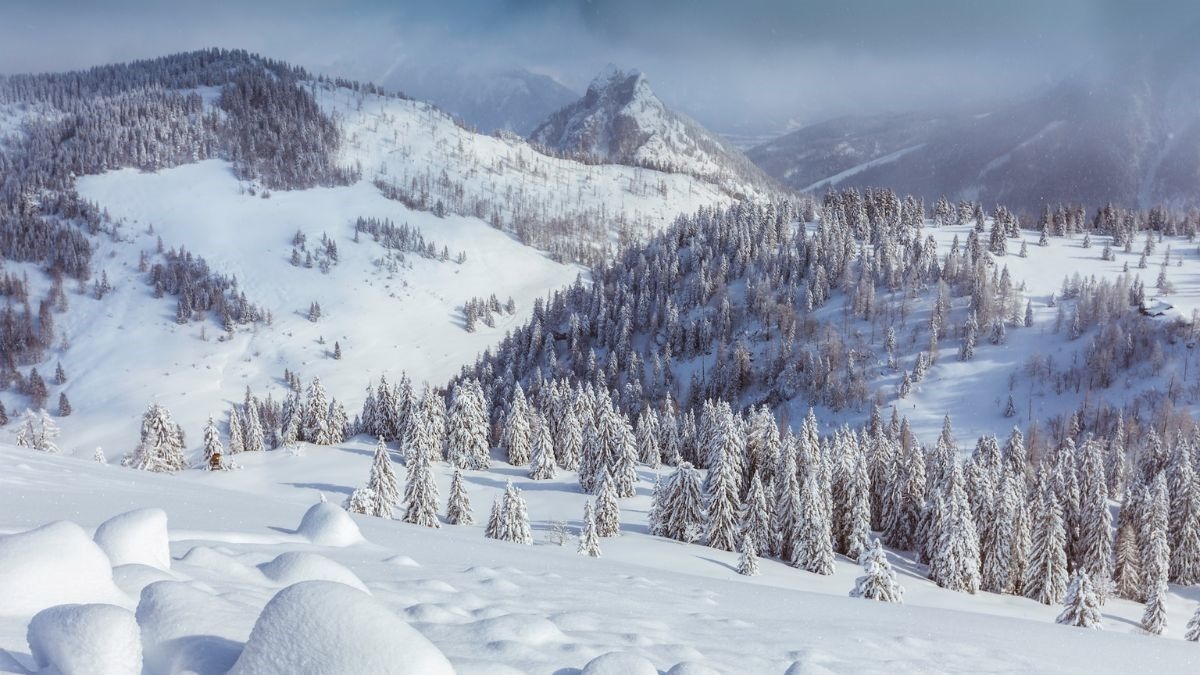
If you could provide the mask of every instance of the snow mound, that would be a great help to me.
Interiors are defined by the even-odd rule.
[[[454,669],[441,651],[426,638],[368,595],[347,585],[326,581],[306,581],[287,587],[274,596],[261,613],[231,675],[290,675],[303,672],[340,673],[380,673],[434,675],[453,675]]]
[[[235,579],[247,581],[261,581],[257,571],[249,566],[230,555],[210,546],[195,546],[177,561],[184,565],[203,569],[210,573],[215,573],[226,579]]]
[[[163,569],[170,569],[171,562],[168,539],[167,516],[163,510],[156,508],[143,508],[118,515],[100,524],[93,539],[108,556],[113,566],[135,563]]]
[[[567,637],[554,623],[540,616],[521,614],[505,614],[505,615],[478,621],[471,626],[475,639],[480,642],[514,641],[529,645],[539,645],[551,642],[565,641]]]
[[[106,604],[68,604],[48,608],[35,615],[28,626],[27,639],[33,658],[39,669],[66,675],[138,675],[142,669],[142,652],[138,626],[133,614],[126,609]]]
[[[368,593],[370,592],[362,581],[350,570],[342,565],[316,553],[291,551],[281,554],[269,562],[261,564],[259,568],[266,577],[282,586],[289,586],[298,582],[322,580],[342,583]]]
[[[121,590],[133,597],[139,597],[144,588],[155,582],[167,580],[178,580],[173,574],[158,568],[140,564],[131,563],[114,567],[112,571],[114,581]]]
[[[399,567],[420,567],[420,564],[410,557],[402,555],[395,555],[386,559],[384,562]]]
[[[657,668],[649,661],[643,657],[625,652],[609,652],[593,659],[581,670],[581,675],[659,675]]]
[[[319,545],[342,547],[351,545],[365,541],[358,527],[343,508],[328,502],[317,502],[304,515],[297,531],[298,534]]]
[[[148,670],[152,672],[189,672],[206,673],[225,672],[234,664],[240,650],[240,644],[250,633],[253,610],[202,590],[189,583],[173,581],[161,581],[147,586],[143,591],[135,613],[141,633]]]
[[[120,594],[113,581],[112,568],[104,553],[76,523],[60,520],[26,532],[0,537],[0,609],[0,615],[19,616],[31,615],[48,607],[74,602],[107,602],[119,600]]]
[[[667,671],[666,675],[720,675],[720,672],[704,664],[692,661],[685,661],[677,664]]]

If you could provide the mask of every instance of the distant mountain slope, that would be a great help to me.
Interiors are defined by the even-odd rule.
[[[668,108],[653,92],[645,76],[639,72],[610,68],[595,78],[582,98],[558,110],[532,132],[530,141],[564,154],[583,156],[602,161],[656,168],[675,173],[685,173],[711,181],[736,194],[746,194],[769,189],[771,181],[731,144],[705,129],[693,120]]]
[[[415,98],[431,102],[485,133],[506,130],[526,136],[551,113],[576,99],[578,95],[552,78],[515,67],[496,70],[446,66],[422,69],[404,68],[391,72],[381,83],[389,89],[398,89]]]
[[[1124,206],[1146,208],[1160,202],[1183,208],[1200,202],[1200,96],[1193,70],[1179,66],[1180,60],[1162,58],[1148,65],[1135,65],[1102,82],[1065,82],[1028,98],[977,110],[938,110],[916,113],[843,118],[813,125],[752,149],[746,154],[766,172],[795,189],[823,191],[831,187],[885,186],[933,199],[943,195],[953,199],[976,199],[1036,214],[1045,203],[1080,203],[1093,208],[1111,201]]]

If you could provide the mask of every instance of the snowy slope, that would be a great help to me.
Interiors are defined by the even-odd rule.
[[[769,180],[734,148],[693,121],[671,110],[654,94],[645,76],[638,71],[627,72],[611,67],[595,78],[582,98],[554,113],[533,131],[530,137],[534,142],[567,154],[587,156],[604,161],[666,168],[671,171],[702,177],[738,194],[753,195],[769,191]]]
[[[176,411],[186,430],[195,435],[209,413],[222,414],[249,386],[258,391],[271,385],[277,399],[283,390],[277,384],[286,367],[308,378],[319,375],[338,396],[358,395],[366,381],[405,370],[416,380],[440,384],[533,308],[533,301],[549,289],[571,282],[581,270],[553,262],[478,219],[453,216],[438,218],[384,198],[369,184],[274,193],[268,198],[246,194],[226,163],[213,160],[151,174],[128,170],[79,179],[79,194],[102,205],[122,226],[123,242],[99,240],[97,272],[106,272],[116,291],[100,303],[87,296],[71,296],[72,308],[59,323],[72,345],[61,356],[70,379],[65,388],[76,414],[62,420],[64,449],[89,455],[98,443],[115,457],[136,443],[137,420],[147,404],[156,400]],[[239,331],[231,342],[223,342],[217,321],[176,325],[173,299],[157,300],[136,267],[141,250],[153,254],[159,235],[167,247],[182,246],[206,259],[216,272],[234,275],[249,298],[273,312],[273,323]],[[465,264],[434,261],[410,254],[394,273],[383,263],[388,251],[365,235],[355,244],[352,222],[361,215],[415,225],[440,246],[467,253]],[[497,327],[466,333],[458,309],[467,298],[492,294],[517,301],[518,316],[500,318]],[[299,229],[314,243],[325,232],[337,243],[342,261],[328,272],[289,265],[292,237]],[[313,324],[306,317],[313,301],[320,303],[324,318]],[[335,340],[340,342],[344,357],[338,362],[330,357]],[[6,398],[10,410],[25,402]]]
[[[337,502],[342,488],[362,481],[371,460],[366,445],[350,444],[343,448],[308,448],[302,457],[268,452],[251,458],[243,471],[159,476],[10,448],[1,448],[0,530],[13,533],[61,518],[77,522],[87,531],[114,515],[142,506],[162,507],[169,517],[170,570],[122,566],[115,575],[119,593],[109,601],[133,610],[143,587],[160,579],[186,582],[157,587],[139,612],[147,655],[185,657],[192,641],[211,664],[235,660],[261,608],[279,589],[280,553],[307,553],[286,563],[292,579],[360,579],[377,601],[432,641],[460,672],[559,672],[563,668],[580,668],[599,655],[618,650],[647,660],[661,673],[684,661],[722,673],[781,673],[798,662],[802,672],[1137,672],[1184,672],[1198,663],[1194,646],[1178,640],[1131,635],[1142,606],[1113,599],[1104,608],[1104,632],[1055,626],[1057,609],[1012,596],[969,596],[939,589],[912,573],[911,564],[894,558],[907,591],[903,606],[847,598],[857,568],[841,559],[833,576],[819,577],[767,560],[761,576],[747,579],[733,572],[734,554],[647,537],[644,532],[645,487],[623,505],[623,536],[602,541],[603,558],[589,559],[545,542],[549,519],[581,511],[584,498],[559,481],[524,486],[536,534],[534,547],[484,540],[480,525],[429,529],[367,517],[353,517],[367,541],[343,547],[314,545],[295,529],[321,489]],[[25,631],[31,612],[0,617],[0,648],[19,663],[29,662]],[[466,472],[477,519],[513,470],[501,463],[489,473]],[[1176,637],[1199,598],[1193,589],[1171,589],[1168,635]],[[365,631],[354,648],[369,648],[376,636]],[[301,476],[322,476],[322,483],[294,483]],[[195,668],[202,673],[223,671],[211,666]],[[222,639],[197,640],[206,633]]]
[[[360,94],[343,88],[321,87],[314,92],[322,108],[337,119],[345,137],[339,161],[344,166],[361,166],[364,180],[379,180],[412,192],[425,192],[430,210],[438,200],[450,211],[481,217],[514,230],[524,221],[576,223],[582,221],[616,239],[623,232],[640,235],[661,230],[680,213],[691,212],[703,205],[730,204],[733,199],[716,186],[690,176],[619,165],[595,166],[546,156],[512,134],[489,136],[468,131],[431,105],[417,101]]]

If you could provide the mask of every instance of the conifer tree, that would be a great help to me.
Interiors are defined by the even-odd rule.
[[[1167,534],[1169,504],[1165,475],[1159,471],[1153,482],[1150,493],[1150,500],[1146,505],[1139,539],[1142,543],[1140,568],[1142,573],[1143,597],[1149,600],[1159,587],[1166,584],[1168,578],[1170,554]]]
[[[740,555],[737,570],[739,574],[746,576],[757,576],[759,573],[758,558],[756,549],[753,540],[748,534],[742,537],[739,549]]]
[[[477,381],[469,379],[456,383],[448,417],[448,433],[447,458],[454,467],[462,469],[487,469],[490,463],[487,435],[487,422],[486,405],[481,387]]]
[[[601,553],[599,537],[593,509],[591,501],[586,501],[585,508],[583,526],[580,532],[579,541],[577,552],[581,555],[585,555],[589,557],[600,557]]]
[[[652,468],[657,468],[661,462],[661,455],[658,418],[651,409],[647,408],[639,415],[635,433],[637,449],[640,462]]]
[[[614,481],[606,469],[602,469],[597,497],[595,514],[597,531],[598,536],[603,537],[618,536],[620,528],[620,509]]]
[[[437,516],[437,508],[439,496],[437,485],[431,468],[429,447],[425,446],[418,449],[408,465],[404,497],[405,505],[404,522],[410,523],[432,528],[440,528],[440,523]]]
[[[1184,456],[1179,461],[1178,475],[1179,485],[1171,502],[1171,512],[1169,520],[1171,529],[1170,544],[1170,580],[1182,585],[1193,585],[1200,582],[1200,482],[1197,481],[1190,457]],[[1188,455],[1187,451],[1181,451],[1180,455]]]
[[[525,545],[532,545],[532,540],[527,505],[519,490],[509,481],[506,487],[499,510],[499,524],[497,538],[502,540]]]
[[[300,427],[300,439],[317,445],[329,445],[333,442],[333,438],[328,417],[329,405],[325,390],[319,378],[314,377],[309,386]]]
[[[1141,627],[1144,632],[1150,635],[1162,635],[1166,628],[1166,596],[1168,592],[1166,581],[1161,581],[1148,590],[1144,613],[1141,620]]]
[[[697,471],[687,462],[681,462],[660,493],[660,501],[656,509],[663,536],[690,543],[698,538],[705,520],[701,482]]]
[[[65,417],[72,414],[72,407],[65,392],[60,392],[58,404],[58,416]]]
[[[574,471],[579,468],[583,445],[583,431],[578,417],[574,409],[568,405],[565,409],[559,427],[559,435],[555,444],[556,458],[559,466],[568,471]]]
[[[1141,555],[1138,547],[1137,536],[1131,523],[1118,525],[1116,536],[1114,574],[1115,590],[1118,596],[1130,600],[1141,601],[1144,588],[1141,576]],[[1129,508],[1128,503],[1122,510]]]
[[[1032,544],[1024,587],[1025,596],[1047,605],[1059,603],[1067,589],[1066,533],[1064,527],[1061,508],[1055,495],[1044,474],[1040,474],[1039,481],[1037,512],[1035,516],[1032,531]]]
[[[783,560],[789,561],[793,559],[801,517],[801,508],[800,489],[797,475],[795,438],[788,429],[780,453],[780,465],[776,472],[776,498],[772,518],[772,550],[776,556]]]
[[[524,466],[529,464],[532,434],[530,418],[530,411],[522,389],[518,382],[514,389],[513,397],[504,421],[500,443],[506,454],[509,463],[514,466]]]
[[[865,549],[858,560],[864,571],[864,575],[857,578],[855,587],[850,592],[850,597],[887,602],[903,603],[904,590],[898,581],[879,539],[874,539],[869,548]]]
[[[1095,593],[1090,579],[1086,571],[1081,569],[1077,571],[1070,584],[1063,603],[1064,608],[1057,618],[1057,623],[1071,626],[1095,629],[1102,629],[1102,618],[1099,607],[1099,601]]]
[[[929,566],[929,577],[944,588],[973,594],[979,590],[980,578],[979,539],[965,490],[962,473],[957,463],[952,463],[950,483],[946,493],[943,517],[937,528],[931,533],[936,537]]]
[[[221,457],[225,453],[214,418],[210,415],[204,429],[203,435],[204,451],[204,463],[202,468],[213,470],[223,468]]]
[[[184,439],[182,431],[174,421],[166,408],[158,404],[151,404],[143,416],[140,441],[133,451],[122,460],[122,465],[137,469],[155,472],[172,472],[182,470],[187,466],[183,453]]]
[[[450,493],[447,506],[447,523],[454,525],[469,525],[473,523],[473,515],[468,493],[465,488],[461,471],[456,469],[451,478]]]
[[[765,493],[758,473],[754,473],[752,477],[747,497],[742,506],[739,521],[739,533],[743,538],[748,537],[753,545],[755,551],[769,551],[770,535],[770,512],[768,508]]]
[[[501,517],[502,503],[504,495],[501,495],[493,500],[493,502],[488,520],[485,527],[484,536],[491,539],[499,539],[501,528]]]
[[[532,455],[530,463],[529,478],[536,480],[546,480],[554,478],[556,474],[555,456],[552,438],[548,422],[539,414],[534,412],[532,431]]]
[[[1199,605],[1186,626],[1185,639],[1194,642],[1200,641],[1200,607]]]
[[[230,454],[239,454],[245,450],[245,443],[241,417],[236,408],[236,407],[230,409],[229,416],[229,450]]]
[[[828,511],[823,502],[823,494],[821,482],[817,471],[809,471],[800,494],[800,517],[799,530],[790,561],[792,565],[817,574],[828,575],[833,573],[833,557],[831,524]]]
[[[346,505],[347,510],[372,516],[389,519],[393,518],[393,507],[398,504],[400,497],[398,484],[385,443],[382,438],[378,440],[366,486],[352,494]]]
[[[252,402],[244,409],[245,423],[243,426],[243,436],[244,450],[249,452],[256,451],[264,451],[266,446],[264,431],[257,406]]]
[[[716,455],[715,463],[709,470],[708,479],[705,483],[706,493],[706,511],[707,515],[706,534],[708,545],[719,550],[733,551],[737,543],[737,516],[739,508],[738,491],[739,476],[731,455],[732,450],[720,443],[715,451]]]

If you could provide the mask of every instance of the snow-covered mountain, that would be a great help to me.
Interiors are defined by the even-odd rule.
[[[583,97],[552,114],[529,135],[533,142],[569,156],[581,156],[601,161],[657,168],[672,172],[689,174],[714,182],[738,195],[749,195],[769,190],[771,182],[732,145],[685,116],[668,108],[653,92],[645,75],[637,71],[623,71],[611,66],[592,81]]]
[[[1036,215],[1047,203],[1079,203],[1093,209],[1108,202],[1144,209],[1162,203],[1184,208],[1198,204],[1195,187],[1200,179],[1200,102],[1194,64],[1200,61],[1196,55],[1161,54],[1102,79],[1067,81],[1026,98],[967,109],[951,108],[899,114],[840,118],[812,125],[748,150],[747,155],[766,172],[794,189],[820,192],[832,187],[886,186],[927,199],[978,199]]]

